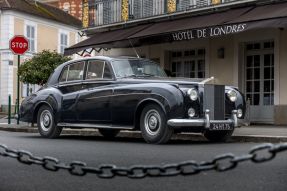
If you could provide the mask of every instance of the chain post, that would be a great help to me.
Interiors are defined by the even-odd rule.
[[[248,113],[247,117],[246,118],[246,125],[249,126],[250,126],[251,120],[251,115],[250,117],[251,113],[250,114],[251,110],[250,112],[251,108],[251,100],[249,97],[246,102],[246,110]]]
[[[9,93],[8,100],[8,124],[11,124],[11,96]]]

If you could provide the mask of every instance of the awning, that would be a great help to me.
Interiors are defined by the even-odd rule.
[[[91,37],[74,45],[70,47],[65,49],[65,55],[69,55],[82,51],[86,49],[97,48],[112,48],[121,47],[121,48],[125,47],[129,47],[130,45],[128,38],[129,37],[134,34],[150,26],[150,24],[145,24],[147,25],[142,25],[130,28],[127,28],[110,31],[98,33],[95,34]]]
[[[162,23],[157,23],[129,37],[130,38],[146,37],[151,36],[170,33],[187,30],[193,29],[197,29],[206,27],[211,26],[217,26],[222,25],[235,19],[239,17],[252,9],[253,8],[247,7],[249,8],[242,8],[233,10],[229,10],[224,12],[214,13],[206,15],[198,16],[177,20],[161,22]]]
[[[162,42],[160,43],[186,40],[190,40],[198,38],[204,38],[213,37],[237,33],[254,29],[267,28],[287,28],[287,3],[270,4],[259,6],[251,6],[243,8],[231,9],[224,12],[215,13],[207,15],[192,17],[184,19],[171,21],[172,22],[165,22],[157,23],[129,37],[129,39],[135,39],[139,38],[143,46],[147,42]]]
[[[133,46],[136,46],[185,40],[190,40],[198,38],[206,38],[232,34],[254,29],[265,28],[283,28],[287,27],[287,2],[281,3],[254,6],[250,6],[242,8],[234,8],[219,12],[203,15],[196,16],[169,21],[160,22],[152,24],[141,25],[136,27],[120,29],[112,31],[97,33],[88,39],[66,49],[65,50],[65,55],[73,54],[85,49],[98,47],[99,48],[123,48],[132,46],[129,42],[131,39]]]

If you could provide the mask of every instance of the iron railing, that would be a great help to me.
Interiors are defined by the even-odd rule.
[[[249,0],[83,0],[83,19],[83,28],[87,28],[107,25],[112,24],[131,21],[136,20],[164,15],[189,11],[205,8],[211,8],[215,6],[225,6],[237,3],[251,1]]]

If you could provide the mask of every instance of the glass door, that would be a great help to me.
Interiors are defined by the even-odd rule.
[[[248,43],[246,46],[245,76],[245,93],[246,97],[250,104],[250,122],[265,122],[272,123],[274,120],[273,114],[274,115],[274,41],[269,41],[265,42]]]

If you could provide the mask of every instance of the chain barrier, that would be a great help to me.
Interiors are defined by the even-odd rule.
[[[77,176],[83,176],[87,174],[95,174],[100,178],[113,178],[116,176],[125,176],[132,179],[150,177],[162,177],[182,175],[187,176],[198,174],[201,172],[214,170],[220,172],[231,170],[237,167],[239,163],[250,161],[254,163],[261,163],[269,161],[275,158],[277,154],[287,150],[287,143],[276,144],[268,144],[270,143],[256,146],[250,149],[249,153],[240,156],[236,156],[232,153],[228,153],[216,156],[212,160],[205,162],[198,162],[191,160],[178,163],[162,165],[136,165],[128,167],[120,167],[110,164],[104,164],[97,167],[89,167],[86,163],[79,161],[74,161],[68,164],[61,162],[56,158],[47,156],[43,157],[35,156],[30,152],[22,150],[17,150],[11,149],[4,144],[0,144],[0,156],[17,159],[21,163],[28,165],[32,165],[33,164],[42,166],[45,169],[51,171],[66,170],[71,174]]]

